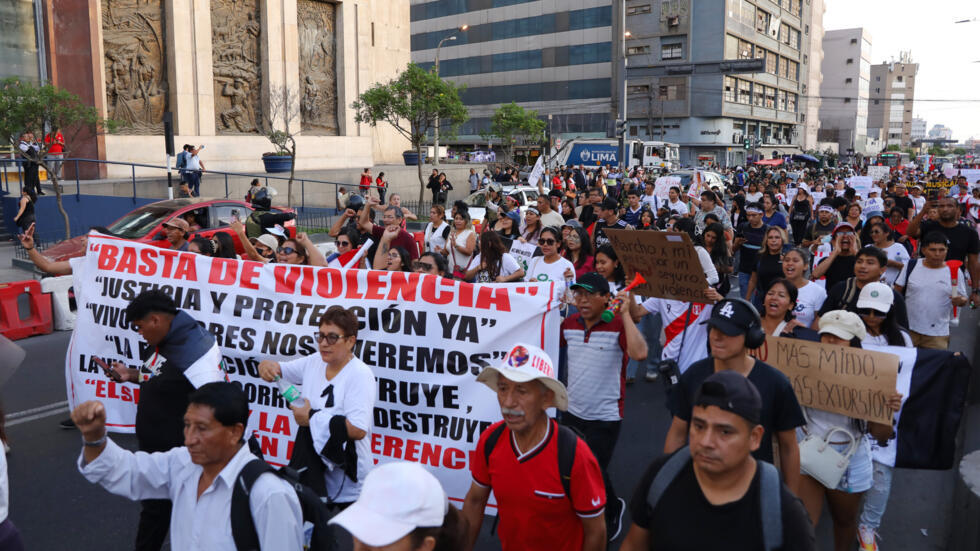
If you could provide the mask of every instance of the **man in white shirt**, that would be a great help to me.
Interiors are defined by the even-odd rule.
[[[199,152],[206,146],[202,145],[196,148],[191,147],[188,152],[186,164],[186,168],[187,172],[185,176],[187,182],[191,188],[193,196],[197,197],[200,196],[200,183],[202,173],[206,170],[204,164],[199,157]]]
[[[184,418],[185,446],[154,453],[127,451],[107,438],[105,407],[100,401],[90,401],[80,404],[72,413],[72,418],[82,434],[83,450],[77,461],[78,469],[87,480],[101,485],[110,492],[131,499],[169,499],[173,501],[170,536],[171,548],[185,550],[237,550],[229,520],[233,492],[239,473],[254,458],[243,438],[248,418],[248,401],[242,389],[233,383],[218,382],[206,384],[192,394]],[[256,478],[249,495],[249,507],[261,549],[301,550],[303,546],[303,520],[299,502],[291,486],[270,472]]]
[[[661,201],[659,197],[654,194],[656,186],[651,183],[644,187],[644,195],[640,198],[641,203],[651,210],[656,216],[661,206]]]
[[[908,312],[916,314],[909,316],[910,335],[916,347],[944,350],[948,349],[950,336],[950,322],[953,306],[962,307],[967,304],[969,295],[966,290],[964,273],[960,269],[955,287],[951,277],[951,271],[945,263],[949,246],[945,236],[941,232],[931,231],[921,240],[920,247],[923,257],[914,263],[910,262],[905,265],[895,282],[895,290],[905,296]]]
[[[553,227],[560,228],[565,222],[563,217],[556,211],[552,207],[549,195],[547,195],[538,194],[537,199],[537,204],[540,215],[541,227]]]
[[[690,213],[687,204],[679,199],[681,194],[680,188],[676,186],[672,186],[669,191],[669,199],[667,207],[671,212],[678,214],[682,216],[686,216]]]

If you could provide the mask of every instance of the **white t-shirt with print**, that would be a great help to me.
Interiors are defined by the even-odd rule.
[[[825,288],[811,281],[798,290],[797,304],[794,310],[794,315],[797,321],[807,327],[811,326],[816,317],[816,313],[820,310],[827,296]]]
[[[713,306],[654,297],[643,302],[642,306],[652,315],[660,315],[663,321],[663,328],[661,338],[663,345],[662,359],[676,359],[681,373],[682,373],[693,363],[708,356],[707,340],[708,336],[708,326],[701,323],[710,317]],[[686,314],[691,306],[690,317]],[[683,350],[680,349],[683,339]]]
[[[300,384],[301,395],[310,402],[311,408],[320,410],[310,419],[310,428],[315,449],[320,451],[330,438],[329,425],[330,419],[336,415],[343,415],[354,426],[367,432],[366,437],[356,441],[358,483],[354,482],[345,476],[344,472],[328,460],[324,459],[326,487],[330,498],[339,503],[352,502],[359,497],[364,479],[373,467],[373,458],[370,448],[376,390],[374,375],[370,368],[355,356],[328,382],[325,376],[326,364],[318,353],[279,364],[283,379],[293,384]]]
[[[521,265],[517,261],[510,253],[503,253],[501,260],[500,276],[509,276],[521,269]],[[471,265],[471,269],[480,265],[481,260],[481,256],[478,252],[474,257]]]
[[[914,209],[914,215],[918,215],[918,214],[924,207],[926,203],[926,197],[921,195],[917,197],[913,196],[909,196],[913,203]]]
[[[894,284],[905,288],[905,299],[909,316],[909,329],[923,335],[932,336],[946,336],[950,335],[949,324],[952,314],[952,289],[950,271],[946,266],[938,268],[928,268],[921,259],[916,263],[910,277],[907,273],[909,263],[904,266]],[[958,296],[966,296],[965,278],[962,274],[958,279]]]
[[[899,243],[894,243],[882,251],[886,253],[888,260],[894,260],[907,264],[911,257],[903,244]],[[882,282],[890,286],[894,284],[902,268],[888,266],[882,278]]]
[[[543,256],[539,256],[531,259],[528,264],[525,277],[525,281],[534,282],[540,282],[553,281],[559,284],[556,288],[556,292],[560,293],[564,292],[565,280],[564,274],[567,268],[572,270],[572,283],[575,283],[574,266],[570,261],[563,257],[559,256],[555,262],[548,264]]]
[[[688,215],[689,211],[687,204],[682,201],[678,200],[677,202],[667,202],[667,208],[671,211],[675,212],[680,215]]]

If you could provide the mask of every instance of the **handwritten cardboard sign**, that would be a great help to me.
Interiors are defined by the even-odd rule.
[[[764,345],[752,353],[756,358],[777,368],[788,377],[801,405],[842,414],[855,418],[892,425],[892,412],[887,405],[888,396],[895,392],[900,358],[892,354],[789,338],[768,336]]]
[[[681,178],[678,176],[661,176],[656,179],[655,184],[655,194],[661,199],[665,201],[669,199],[669,191],[672,186],[681,187]]]
[[[704,294],[708,284],[693,244],[688,234],[684,233],[668,232],[606,229],[605,232],[630,279],[637,272],[641,273],[648,282],[638,287],[634,290],[638,295],[701,303],[712,302]]]

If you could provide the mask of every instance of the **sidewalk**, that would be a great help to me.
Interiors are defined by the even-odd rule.
[[[18,241],[0,243],[0,283],[5,283],[30,279],[40,279],[39,274],[29,270],[17,267],[13,264],[16,248],[20,246]]]

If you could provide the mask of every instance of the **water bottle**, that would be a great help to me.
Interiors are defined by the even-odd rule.
[[[282,397],[286,400],[287,405],[291,406],[301,399],[301,393],[295,386],[287,382],[278,375],[274,380]]]

